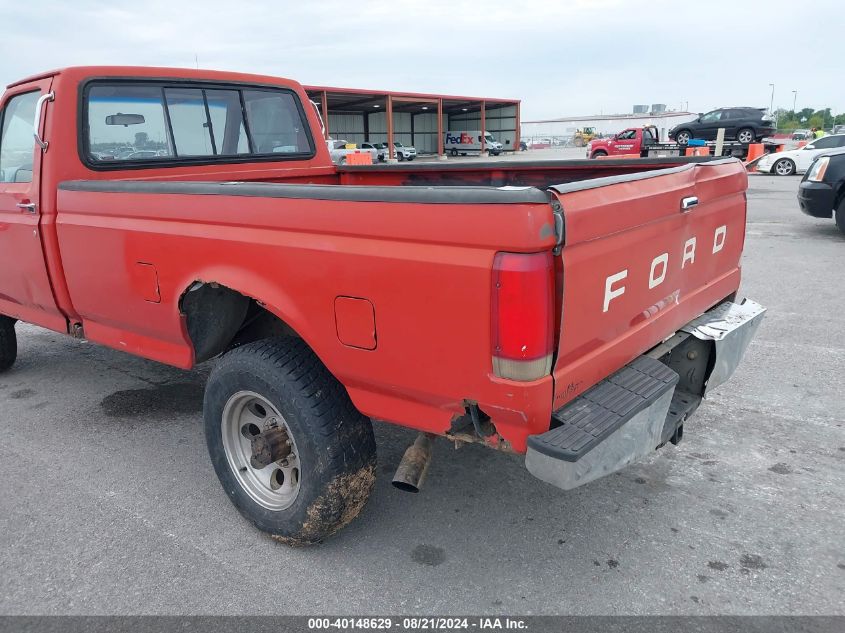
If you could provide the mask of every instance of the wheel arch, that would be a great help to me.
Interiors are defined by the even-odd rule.
[[[200,363],[244,343],[272,336],[291,336],[303,339],[316,353],[312,340],[314,335],[297,304],[278,284],[251,272],[234,269],[216,269],[201,271],[179,284],[178,306],[186,339],[193,351],[194,363]]]

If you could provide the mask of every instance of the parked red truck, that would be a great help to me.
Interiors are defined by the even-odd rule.
[[[587,158],[593,159],[607,156],[636,155],[646,158],[649,147],[656,147],[659,143],[659,132],[655,126],[646,126],[644,127],[629,128],[610,137],[592,140],[587,146]],[[679,156],[681,152],[677,151],[672,155]]]
[[[288,543],[313,543],[335,532],[359,514],[374,483],[376,450],[370,419],[385,420],[423,432],[397,471],[397,485],[416,490],[424,476],[433,435],[526,455],[526,467],[539,478],[567,490],[614,471],[682,435],[685,421],[708,391],[731,377],[765,310],[751,301],[736,302],[745,229],[746,173],[737,160],[530,161],[338,167],[330,161],[317,114],[299,83],[273,77],[182,69],[85,67],[48,72],[10,85],[3,96],[0,135],[0,341],[0,370],[8,370],[16,358],[16,319],[184,369],[216,358],[205,392],[203,417],[210,456],[224,489],[237,508],[259,528]]]

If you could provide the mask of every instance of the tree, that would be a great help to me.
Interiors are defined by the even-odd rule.
[[[135,135],[135,147],[143,147],[147,145],[148,139],[148,134],[145,132],[136,132]]]

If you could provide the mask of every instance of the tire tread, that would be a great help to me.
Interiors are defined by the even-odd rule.
[[[17,355],[17,343],[15,329],[14,330],[15,320],[6,316],[0,315],[0,373],[8,370],[15,362]]]
[[[293,394],[288,403],[296,410],[302,413],[302,423],[321,438],[319,447],[325,459],[321,464],[320,480],[327,483],[343,481],[358,474],[363,478],[358,491],[348,499],[337,496],[329,500],[330,511],[318,513],[326,519],[321,525],[312,525],[299,534],[282,531],[270,534],[278,540],[296,545],[316,542],[337,531],[355,517],[364,506],[375,476],[376,446],[370,420],[356,409],[344,387],[328,370],[307,344],[301,339],[288,337],[279,339],[265,339],[245,344],[233,349],[223,356],[209,377],[209,385],[223,372],[244,371],[265,380],[269,377],[285,384],[286,393]],[[248,513],[239,505],[239,509],[249,517]]]

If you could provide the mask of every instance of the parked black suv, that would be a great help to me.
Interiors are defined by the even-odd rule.
[[[839,229],[845,234],[845,149],[839,149],[817,156],[800,183],[798,197],[799,205],[802,212],[813,217],[822,218],[834,218]]]
[[[696,120],[679,124],[669,131],[669,136],[679,144],[686,145],[690,138],[709,140],[715,140],[719,128],[725,128],[725,139],[735,139],[742,143],[752,143],[775,132],[774,122],[765,113],[765,109],[746,107],[720,108],[699,116]]]

